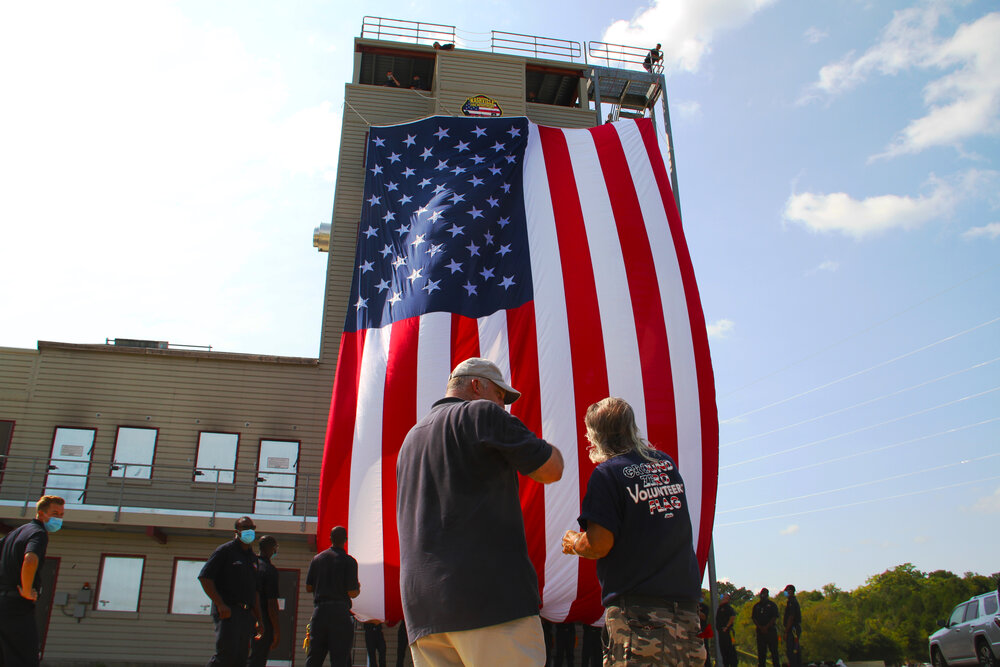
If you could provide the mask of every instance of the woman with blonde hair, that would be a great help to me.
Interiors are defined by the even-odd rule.
[[[581,531],[567,530],[562,542],[563,553],[597,560],[597,573],[602,589],[602,602],[606,609],[605,622],[609,643],[604,648],[604,667],[643,665],[704,665],[707,650],[698,635],[700,629],[698,613],[701,575],[693,544],[692,528],[684,492],[684,483],[672,457],[651,447],[640,434],[632,407],[622,398],[609,397],[590,406],[585,417],[590,458],[597,466],[588,483],[579,519]]]

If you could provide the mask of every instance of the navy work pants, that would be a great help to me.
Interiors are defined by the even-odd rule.
[[[231,606],[231,617],[224,619],[220,618],[217,614],[212,616],[215,623],[216,645],[216,652],[209,662],[207,667],[245,667],[247,663],[251,641],[253,637],[255,628],[255,620],[251,611],[241,607]]]
[[[36,604],[17,595],[2,595],[0,599],[0,664],[4,667],[39,667],[39,639],[34,614]]]
[[[274,637],[274,630],[270,623],[269,619],[265,614],[263,629],[260,639],[252,639],[249,662],[247,663],[248,667],[265,667],[270,651],[271,644]]]
[[[331,667],[349,667],[351,663],[351,651],[354,632],[354,623],[348,607],[340,603],[321,603],[315,606],[310,625],[310,644],[307,654],[306,667],[321,667],[329,654]]]
[[[757,647],[758,667],[765,667],[767,659],[767,651],[770,650],[773,664],[773,667],[780,667],[780,663],[778,655],[778,639],[777,630],[773,627],[765,633],[756,632]]]
[[[787,631],[785,636],[786,640],[786,651],[789,667],[802,667],[801,650],[799,639],[799,633],[797,629],[793,628]]]
[[[369,667],[386,667],[386,644],[381,624],[366,623],[364,626],[366,649],[368,657],[368,663]]]

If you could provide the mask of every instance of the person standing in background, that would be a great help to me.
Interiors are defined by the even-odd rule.
[[[354,630],[354,622],[351,614],[352,600],[360,594],[357,561],[346,552],[347,530],[342,526],[335,526],[330,533],[331,546],[313,558],[308,570],[306,580],[306,590],[314,594],[314,610],[310,624],[311,639],[307,653],[306,667],[321,667],[328,653],[332,667],[348,667],[351,661],[350,656]]]
[[[716,616],[716,636],[719,643],[723,667],[737,667],[738,661],[738,655],[735,647],[733,635],[733,626],[735,622],[736,613],[732,607],[730,593],[726,593],[721,596]]]
[[[773,667],[780,667],[778,655],[778,634],[775,626],[779,615],[777,605],[769,599],[769,592],[768,588],[762,588],[759,594],[759,601],[753,606],[751,617],[756,630],[756,639],[758,662],[758,667],[765,667],[768,649],[771,652]]]
[[[271,562],[278,549],[278,543],[275,537],[267,535],[260,538],[259,544],[258,573],[258,592],[263,624],[261,634],[253,639],[248,667],[265,667],[270,653],[280,643],[280,626],[278,620],[278,572]]]
[[[801,612],[799,603],[795,595],[795,585],[790,584],[785,587],[782,594],[787,597],[787,603],[785,607],[783,621],[786,644],[786,651],[789,667],[802,667],[800,642],[801,628]]]

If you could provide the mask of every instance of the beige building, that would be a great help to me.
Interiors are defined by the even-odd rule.
[[[158,341],[115,340],[86,345],[39,341],[36,349],[0,348],[0,533],[31,519],[34,501],[45,491],[67,498],[66,527],[51,539],[44,572],[45,590],[38,612],[46,665],[203,665],[213,651],[213,627],[196,574],[212,549],[232,537],[234,519],[248,513],[257,523],[258,535],[273,534],[281,545],[275,564],[281,572],[282,643],[269,665],[304,665],[303,636],[313,606],[304,584],[306,567],[315,552],[316,504],[329,401],[352,274],[355,241],[362,200],[364,147],[369,125],[401,123],[431,115],[459,115],[475,104],[496,104],[504,116],[526,116],[539,124],[586,128],[611,117],[645,113],[661,96],[662,76],[639,69],[645,50],[597,43],[581,43],[493,32],[493,53],[446,47],[455,41],[454,27],[371,19],[355,42],[354,76],[345,91],[345,107],[332,224],[316,231],[315,244],[329,253],[321,346],[315,359],[183,349]],[[395,658],[395,631],[386,631],[390,662]],[[360,633],[354,664],[366,664]],[[391,70],[401,87],[383,86]]]

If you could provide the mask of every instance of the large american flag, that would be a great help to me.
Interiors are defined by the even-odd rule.
[[[629,400],[650,443],[674,457],[684,477],[699,559],[704,570],[711,538],[717,482],[718,425],[708,341],[695,279],[670,185],[664,146],[650,120],[624,121],[588,129],[540,127],[524,118],[433,117],[407,124],[370,128],[366,150],[366,178],[350,301],[338,359],[322,469],[317,542],[324,549],[334,524],[349,528],[349,551],[359,562],[361,593],[353,608],[358,615],[394,623],[400,619],[399,548],[395,521],[396,457],[405,434],[444,392],[451,368],[470,356],[491,358],[523,396],[510,408],[530,429],[560,449],[566,462],[562,481],[544,487],[523,477],[520,490],[529,552],[538,576],[543,616],[553,621],[594,622],[603,614],[593,561],[562,555],[559,542],[565,530],[576,527],[581,498],[593,468],[587,457],[583,418],[588,405],[611,394]]]

